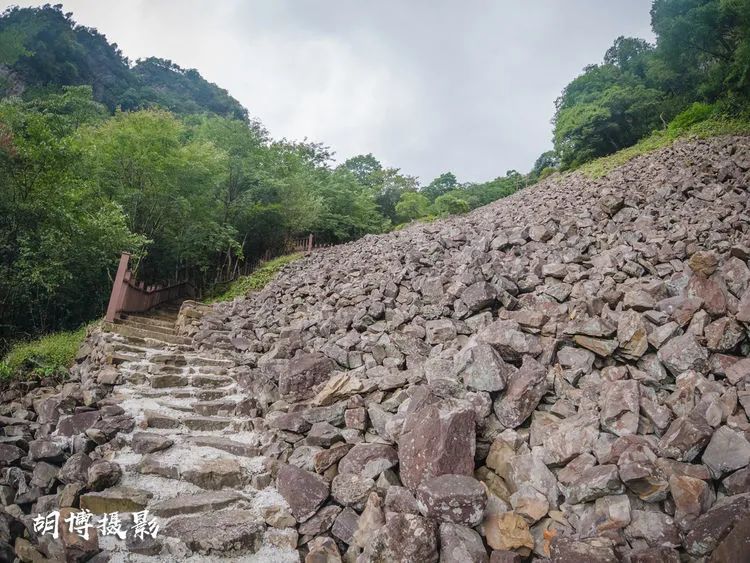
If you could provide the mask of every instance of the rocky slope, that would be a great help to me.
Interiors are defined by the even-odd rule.
[[[750,536],[750,268],[750,138],[686,142],[637,159],[597,182],[577,175],[551,179],[470,214],[316,252],[288,266],[263,292],[209,309],[184,305],[177,327],[185,340],[159,350],[146,346],[111,372],[112,348],[128,344],[106,335],[76,370],[82,406],[58,405],[56,423],[44,425],[49,413],[17,395],[0,424],[16,458],[0,461],[0,484],[8,529],[35,539],[26,516],[39,508],[40,498],[14,498],[37,471],[47,476],[40,494],[49,507],[69,490],[71,452],[82,452],[100,466],[77,480],[80,498],[111,498],[129,487],[164,521],[159,543],[129,551],[103,543],[87,551],[86,558],[102,547],[117,560],[186,558],[266,560],[345,561],[632,561],[739,561],[748,557]],[[77,436],[59,439],[75,410],[99,412],[97,422],[68,430]],[[31,456],[31,439],[63,444],[58,459]],[[105,439],[90,427],[114,416],[131,421]],[[46,459],[45,474],[33,460]]]
[[[413,560],[485,560],[492,549],[501,551],[494,560],[514,560],[510,552],[561,561],[674,560],[681,557],[737,561],[750,527],[750,444],[748,440],[750,283],[750,141],[745,137],[683,143],[630,163],[597,182],[576,175],[543,183],[466,216],[341,246],[294,263],[261,294],[217,308],[205,318],[194,340],[206,349],[229,341],[247,371],[247,388],[266,413],[262,424],[278,433],[278,487],[297,519],[302,550],[359,553],[362,561]]]

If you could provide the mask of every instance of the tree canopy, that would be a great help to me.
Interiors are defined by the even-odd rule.
[[[598,157],[610,154],[633,144],[656,129],[666,126],[669,121],[696,102],[717,104],[717,112],[746,113],[750,99],[750,0],[654,0],[651,11],[652,27],[657,39],[654,46],[639,38],[619,37],[604,55],[603,63],[590,65],[564,89],[557,101],[554,119],[554,146],[563,168],[571,168]]]

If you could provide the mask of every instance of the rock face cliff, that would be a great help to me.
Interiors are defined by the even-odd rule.
[[[98,334],[63,392],[11,396],[0,423],[8,440],[0,442],[0,486],[11,531],[29,523],[28,515],[61,500],[96,511],[134,503],[163,519],[157,542],[63,546],[62,552],[92,554],[102,548],[117,560],[210,558],[238,560],[512,562],[524,558],[564,562],[739,561],[748,556],[750,512],[750,137],[683,142],[632,161],[599,181],[575,174],[549,180],[469,214],[315,252],[287,266],[264,290],[240,300],[207,308],[185,303],[165,342],[156,346],[157,332],[137,343],[132,335]],[[32,467],[39,495],[28,494]],[[32,453],[59,445],[51,454]]]

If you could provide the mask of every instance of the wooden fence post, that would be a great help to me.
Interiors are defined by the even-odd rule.
[[[313,245],[314,237],[313,233],[310,233],[308,239],[308,252],[311,252],[313,249]]]
[[[121,256],[111,293],[110,299],[105,318],[109,322],[113,322],[122,305],[122,301],[125,293],[125,278],[128,267],[130,256],[128,252],[123,252]]]

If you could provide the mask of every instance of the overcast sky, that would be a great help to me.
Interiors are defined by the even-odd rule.
[[[371,152],[384,163],[420,177],[425,183],[443,171],[452,170],[461,181],[483,181],[502,175],[509,169],[527,172],[538,155],[551,147],[551,120],[554,100],[565,85],[588,64],[600,61],[605,51],[620,34],[653,39],[649,22],[650,0],[211,0],[62,0],[65,10],[73,12],[76,22],[99,29],[131,59],[152,56],[170,59],[183,67],[197,68],[205,78],[228,90],[277,137],[322,141],[332,147],[340,161],[353,155]],[[38,5],[43,2],[12,2],[22,5]]]

